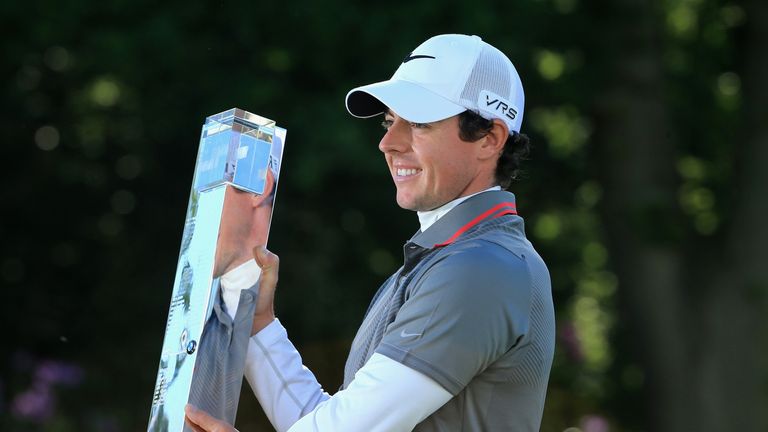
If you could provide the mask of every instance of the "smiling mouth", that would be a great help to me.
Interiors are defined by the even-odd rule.
[[[413,176],[420,173],[423,170],[419,169],[409,169],[397,168],[396,171],[396,177],[399,178],[405,178]]]

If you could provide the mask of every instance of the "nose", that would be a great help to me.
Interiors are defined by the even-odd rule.
[[[405,121],[397,117],[382,138],[378,146],[381,152],[385,153],[385,154],[394,152],[403,153],[408,151],[411,147],[411,136],[409,124]]]

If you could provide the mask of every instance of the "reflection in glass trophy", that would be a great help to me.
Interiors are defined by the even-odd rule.
[[[189,402],[234,425],[243,375],[246,349],[258,293],[257,281],[260,270],[252,259],[252,248],[266,244],[279,175],[286,130],[276,126],[274,121],[236,108],[208,117],[203,126],[182,239],[151,409],[148,432],[189,430],[184,423],[184,406]]]

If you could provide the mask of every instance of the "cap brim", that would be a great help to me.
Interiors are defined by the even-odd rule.
[[[383,113],[390,108],[397,115],[411,122],[424,123],[439,121],[463,112],[467,108],[456,104],[416,84],[407,81],[397,80],[388,80],[352,89],[346,96],[346,107],[350,114],[359,118],[369,118]]]

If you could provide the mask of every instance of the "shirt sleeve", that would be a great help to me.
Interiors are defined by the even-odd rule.
[[[528,332],[531,295],[531,278],[524,257],[518,256],[495,244],[481,241],[450,254],[440,260],[415,282],[395,320],[388,328],[376,352],[384,355],[424,374],[437,382],[454,396],[467,386],[470,380],[519,343]]]
[[[331,396],[324,392],[310,371],[301,364],[301,358],[288,339],[284,328],[276,320],[252,338],[246,368],[246,377],[272,424],[278,431],[303,432],[328,431],[409,431],[433,412],[445,404],[452,396],[438,383],[421,373],[379,354],[374,354],[360,370],[347,388]]]
[[[277,431],[285,431],[299,419],[311,411],[321,402],[331,397],[322,388],[311,371],[303,365],[301,357],[287,336],[287,332],[277,319],[250,338],[246,359],[245,376],[268,418]]]
[[[379,354],[374,354],[356,374],[354,379],[346,389],[338,392],[320,404],[290,428],[289,432],[316,432],[325,431],[348,432],[366,431],[373,432],[401,432],[412,431],[415,426],[451,399],[452,395],[433,380],[421,373]]]

